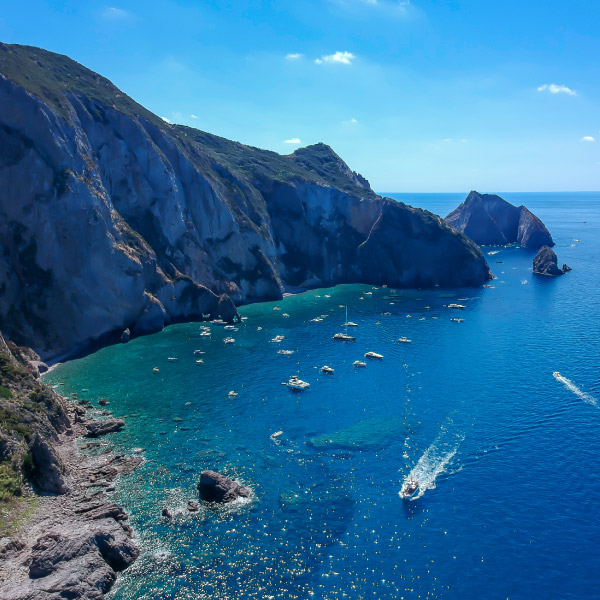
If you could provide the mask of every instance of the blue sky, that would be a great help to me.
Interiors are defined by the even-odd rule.
[[[600,1],[428,0],[238,0],[120,1],[116,3],[30,0],[4,3],[0,18],[0,41],[34,45],[68,55],[105,76],[143,105],[165,118],[246,143],[283,153],[320,140],[332,146],[352,168],[364,174],[378,192],[469,192],[600,190]]]

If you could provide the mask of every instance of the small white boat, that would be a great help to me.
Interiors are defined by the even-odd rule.
[[[225,321],[221,319],[216,319],[210,322],[212,323],[212,324],[220,326],[224,326],[227,324],[226,321]]]
[[[274,343],[279,343],[283,341],[284,337],[283,335],[277,335],[270,341]]]
[[[365,367],[367,366],[366,362],[358,360],[352,363],[353,365],[354,366],[358,368]]]
[[[451,318],[450,320],[453,322],[460,323],[464,322],[464,319],[462,318]]]
[[[277,440],[282,434],[283,436],[283,431],[280,430],[273,433],[269,436],[271,440]]]
[[[338,333],[334,334],[333,339],[345,341],[355,341],[356,338],[347,334],[343,333]]]
[[[458,309],[462,309],[466,308],[466,306],[461,304],[451,303],[452,304],[448,304],[448,308]]]
[[[245,321],[248,320],[248,317],[244,316],[242,318],[241,316],[241,321]]]
[[[298,378],[298,377],[294,375],[290,377],[290,378],[286,385],[292,390],[301,391],[308,389],[310,386],[310,384]]]
[[[403,499],[407,499],[413,496],[417,491],[419,487],[419,482],[415,479],[410,478],[405,480],[399,493],[399,496]]]
[[[277,351],[278,354],[285,355],[291,355],[295,352],[293,350],[289,350],[281,349]]]
[[[348,321],[341,326],[345,327],[349,327],[349,326],[353,327],[357,327],[359,325],[354,322]]]
[[[173,362],[171,361],[176,361],[179,359],[175,357],[168,357],[167,360]]]
[[[226,330],[233,330],[237,331],[237,328],[233,325],[225,325],[224,328]]]
[[[203,362],[203,359],[197,359],[196,362],[196,364],[203,364],[204,360]]]
[[[558,371],[554,371],[556,372],[553,372],[553,377],[557,378],[557,379],[562,376],[561,375]]]
[[[369,292],[364,292],[364,295],[372,295],[372,292],[368,291]]]
[[[194,350],[193,354],[197,356],[197,355],[201,355],[205,354],[205,352],[198,349],[196,350]]]
[[[153,370],[154,373],[159,373],[159,369],[158,367],[154,367]]]
[[[288,313],[282,313],[282,317],[286,317],[286,318],[290,316]]]
[[[227,344],[233,344],[235,341],[235,339],[231,337],[228,337],[224,339],[224,343]]]
[[[321,372],[326,374],[330,374],[334,373],[334,369],[326,365],[325,365],[321,368]]]
[[[398,342],[403,343],[412,343],[412,340],[408,338],[403,336],[398,339]]]
[[[276,307],[273,308],[274,311],[281,311],[281,308],[276,306]]]
[[[201,337],[210,337],[211,335],[210,331],[202,331],[200,334]]]
[[[229,398],[234,398],[238,396],[238,393],[232,390],[232,391],[229,392],[228,395]]]
[[[373,359],[383,359],[383,355],[370,351],[369,351],[364,354],[365,359],[366,358]]]

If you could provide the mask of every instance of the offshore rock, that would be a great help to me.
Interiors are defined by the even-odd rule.
[[[240,322],[241,318],[233,301],[228,295],[224,294],[219,297],[217,308],[217,313],[220,318],[229,323]]]
[[[129,328],[126,328],[122,333],[120,337],[120,341],[123,343],[127,343],[130,340],[131,336],[131,332]]]
[[[544,245],[553,246],[554,243],[550,234],[540,219],[523,206],[517,207],[509,203],[497,195],[481,194],[475,191],[471,191],[464,202],[445,218],[448,223],[466,235],[478,244],[485,245],[502,245],[518,242],[522,247],[537,249]]]
[[[201,499],[210,502],[214,502],[225,503],[233,501],[240,497],[247,498],[251,496],[251,491],[245,487],[215,471],[208,470],[202,472],[198,486],[197,486]]]
[[[129,98],[107,80],[66,57],[31,47],[0,44],[0,263],[0,327],[18,344],[27,343],[44,359],[57,357],[129,329],[134,336],[159,331],[170,323],[221,313],[225,320],[237,319],[236,303],[281,298],[286,290],[349,283],[387,284],[404,287],[482,285],[491,275],[483,254],[469,240],[426,211],[418,211],[375,194],[364,177],[352,171],[328,145],[316,144],[283,156],[179,125],[170,125]]]
[[[533,260],[533,272],[540,275],[553,276],[559,276],[564,274],[566,265],[565,264],[561,270],[557,264],[557,254],[548,246],[543,246],[536,255]]]
[[[110,418],[102,421],[91,421],[86,423],[87,437],[96,438],[113,432],[120,431],[125,426],[125,422],[121,419]]]

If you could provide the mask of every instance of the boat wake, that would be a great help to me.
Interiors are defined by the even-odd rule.
[[[464,435],[458,435],[448,436],[447,432],[444,428],[441,432],[430,446],[425,451],[416,464],[407,476],[405,480],[417,480],[419,484],[418,491],[410,500],[415,500],[423,496],[427,490],[436,488],[436,481],[439,475],[447,471],[447,468],[458,451],[460,444],[464,439]]]
[[[599,408],[598,399],[593,396],[587,392],[583,391],[569,379],[557,372],[554,372],[554,377],[566,387],[570,391],[578,397],[583,400],[587,403]]]

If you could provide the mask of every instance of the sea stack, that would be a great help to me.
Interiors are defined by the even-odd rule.
[[[479,245],[503,245],[511,243],[519,243],[522,247],[537,249],[543,246],[555,246],[551,235],[541,220],[524,206],[516,207],[497,195],[481,194],[475,191],[471,191],[464,202],[460,205],[445,218],[445,221],[466,235]]]
[[[551,276],[553,277],[562,275],[566,272],[572,269],[565,264],[564,264],[562,269],[559,268],[557,262],[557,254],[548,246],[543,246],[536,255],[533,261],[533,272],[540,275]]]

